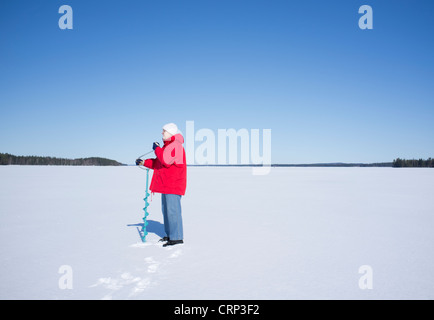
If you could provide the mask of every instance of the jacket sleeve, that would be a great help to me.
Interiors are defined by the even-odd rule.
[[[155,160],[157,159],[147,159],[145,160],[143,165],[148,168],[150,169],[154,169],[155,167]]]

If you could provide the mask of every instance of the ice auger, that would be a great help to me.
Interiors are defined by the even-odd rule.
[[[144,210],[143,225],[141,233],[142,242],[146,242],[146,236],[148,233],[146,229],[146,228],[148,224],[147,217],[149,214],[147,210],[147,209],[149,205],[148,198],[150,194],[148,191],[149,174],[149,170],[150,169],[146,168],[146,187],[145,196],[143,200],[145,201],[145,207],[142,209]]]
[[[143,200],[145,201],[145,207],[142,209],[144,210],[143,225],[142,229],[140,232],[142,242],[146,242],[146,237],[148,233],[146,229],[146,228],[148,224],[147,217],[149,214],[147,210],[147,209],[149,205],[148,198],[150,194],[148,190],[149,190],[149,169],[141,166],[138,167],[145,170],[146,170],[146,183],[145,196]],[[139,159],[152,152],[154,151],[151,151],[141,156],[140,155]]]

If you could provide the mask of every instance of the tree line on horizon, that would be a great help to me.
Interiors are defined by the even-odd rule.
[[[0,153],[0,165],[54,165],[77,166],[120,166],[124,164],[118,162],[114,160],[104,158],[96,157],[82,158],[74,159],[58,158],[54,157],[30,156],[17,156],[6,153]]]
[[[434,161],[431,157],[426,160],[422,159],[410,159],[412,160],[398,158],[394,160],[393,161],[393,167],[434,167]]]
[[[44,165],[79,166],[120,166],[125,165],[114,160],[99,157],[95,157],[72,159],[61,158],[42,156],[17,156],[6,153],[0,153],[0,165]],[[426,160],[422,159],[402,159],[400,158],[394,159],[392,163],[380,163],[364,164],[360,163],[356,164],[340,163],[329,163],[317,164],[301,165],[279,164],[271,165],[274,166],[313,166],[336,167],[342,166],[343,167],[349,166],[372,167],[388,167],[392,166],[397,168],[402,167],[434,167],[434,161],[431,157]]]

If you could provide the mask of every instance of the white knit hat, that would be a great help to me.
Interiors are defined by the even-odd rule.
[[[168,132],[172,135],[174,135],[178,133],[178,128],[176,124],[172,123],[168,123],[163,126],[163,130],[167,131]]]

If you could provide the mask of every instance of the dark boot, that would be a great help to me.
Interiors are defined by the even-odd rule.
[[[183,240],[168,240],[163,246],[163,247],[176,245],[177,244],[183,244]]]

